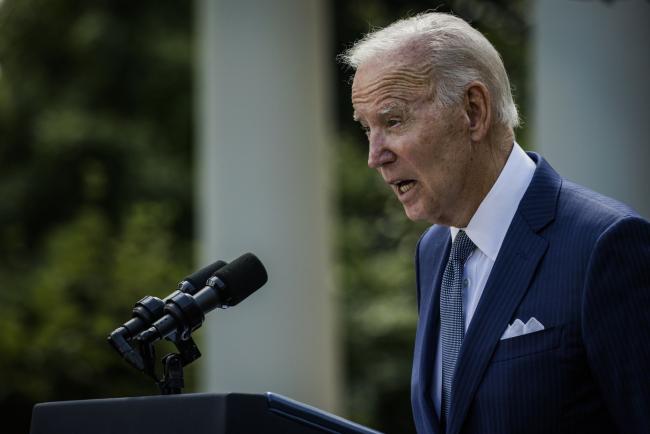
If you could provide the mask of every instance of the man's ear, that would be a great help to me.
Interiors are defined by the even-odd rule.
[[[469,84],[465,94],[465,105],[466,115],[468,115],[470,136],[473,141],[480,141],[485,138],[488,133],[492,120],[491,97],[487,87],[481,82],[476,81]]]

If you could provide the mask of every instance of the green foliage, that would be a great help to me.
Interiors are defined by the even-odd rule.
[[[130,316],[131,305],[145,294],[163,296],[171,291],[173,283],[190,270],[192,263],[191,86],[192,60],[191,3],[150,1],[6,0],[0,4],[0,230],[0,396],[0,410],[5,421],[9,417],[16,432],[26,432],[33,403],[41,401],[158,393],[149,380],[129,367],[106,343],[107,334]]]

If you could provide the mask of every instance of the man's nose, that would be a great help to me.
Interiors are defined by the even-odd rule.
[[[395,161],[396,156],[389,148],[384,136],[380,134],[371,134],[369,138],[369,143],[368,166],[371,168],[376,169],[384,165]]]

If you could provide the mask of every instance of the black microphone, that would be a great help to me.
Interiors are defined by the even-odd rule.
[[[159,299],[158,297],[146,296],[136,303],[133,309],[132,318],[121,326],[126,329],[126,333],[125,337],[130,338],[138,334],[164,315],[164,304],[178,291],[193,294],[205,285],[208,279],[218,270],[227,264],[226,262],[219,260],[191,274],[180,281],[177,287],[178,289],[163,300]]]
[[[165,315],[159,319],[148,329],[139,334],[136,339],[144,343],[152,343],[157,340],[169,337],[177,333],[181,340],[188,340],[191,333],[202,325],[206,314],[218,307],[223,308],[235,306],[266,283],[268,278],[266,269],[256,256],[251,253],[246,253],[225,266],[217,270],[208,281],[208,285],[193,295],[177,291],[166,302],[164,308]]]
[[[219,260],[207,266],[206,266],[186,277],[179,283],[177,289],[192,295],[205,286],[208,279],[218,270],[228,264],[224,261]]]
[[[178,292],[193,294],[197,292],[215,272],[225,266],[226,262],[219,260],[187,276],[178,283],[178,289],[163,300],[157,297],[146,296],[137,302],[133,309],[132,318],[112,332],[108,338],[109,343],[124,357],[133,363],[134,351],[127,341],[140,333],[165,314],[164,308],[166,302]]]

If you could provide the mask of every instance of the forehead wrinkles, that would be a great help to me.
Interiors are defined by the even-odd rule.
[[[401,66],[393,69],[384,74],[379,74],[368,82],[361,85],[356,81],[352,91],[352,105],[368,103],[374,100],[380,101],[387,97],[394,97],[400,99],[400,95],[419,94],[424,90],[429,90],[431,81],[432,66],[414,67]]]

